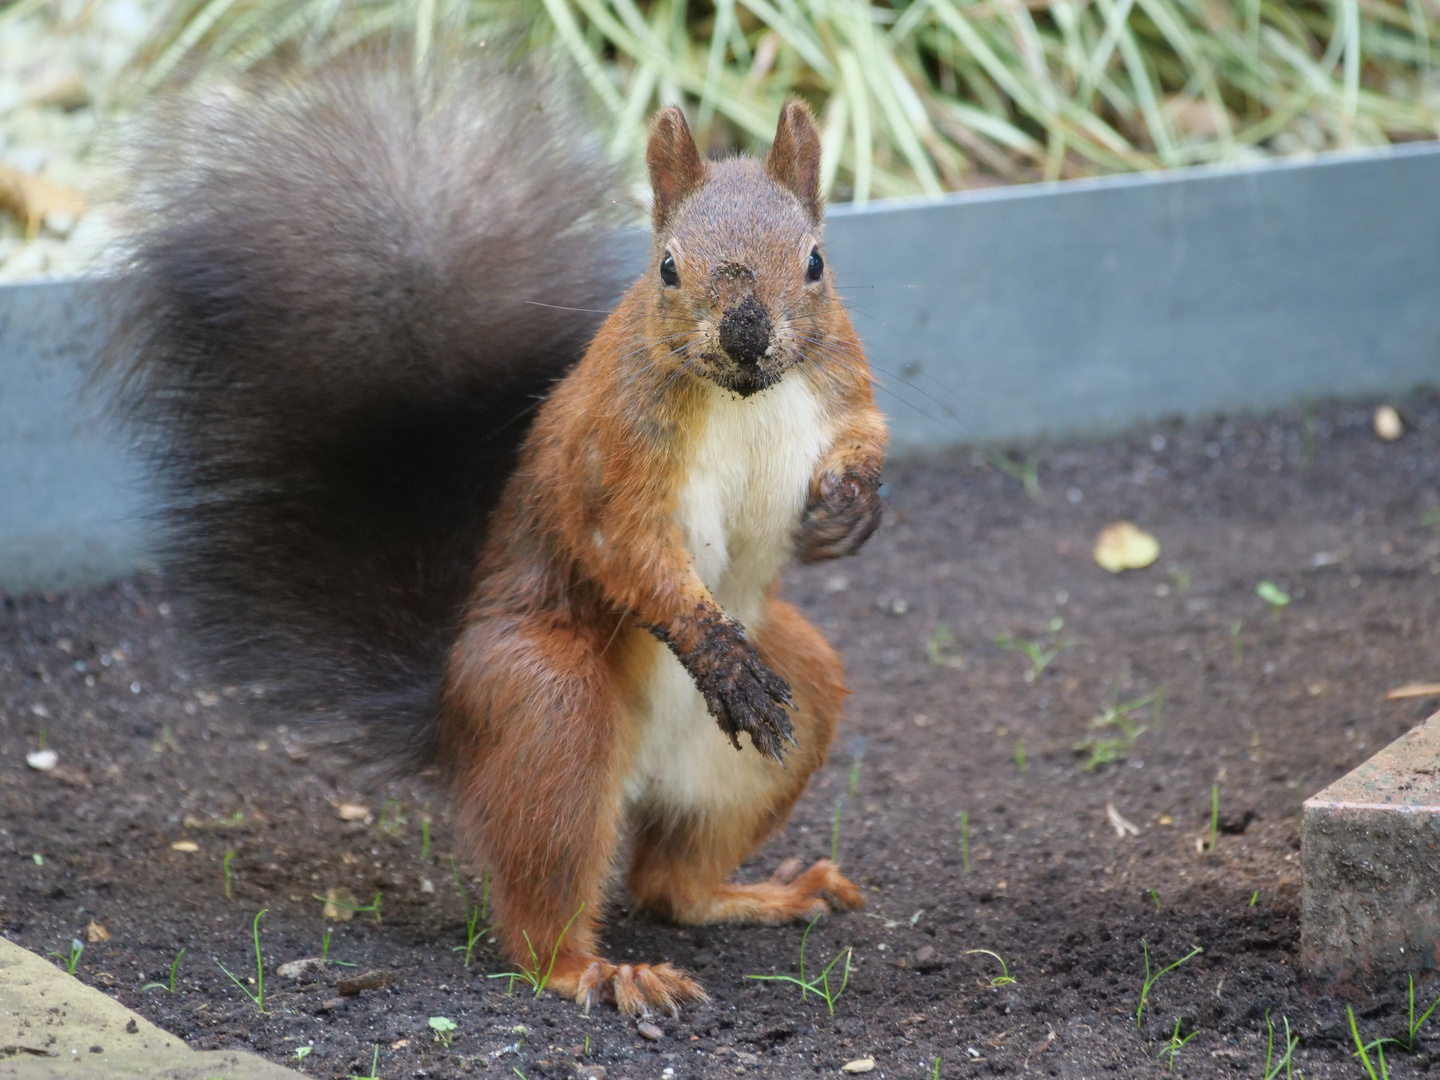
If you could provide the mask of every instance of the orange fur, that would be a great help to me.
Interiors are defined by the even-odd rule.
[[[822,559],[854,550],[878,521],[878,480],[885,438],[861,347],[827,275],[814,275],[819,248],[818,139],[807,110],[793,103],[784,114],[768,161],[701,162],[679,110],[661,113],[647,154],[656,193],[656,245],[649,270],[606,321],[585,356],[542,406],[493,522],[463,633],[452,651],[442,709],[441,742],[474,860],[490,868],[502,943],[513,960],[556,957],[551,987],[586,1004],[605,996],[632,1014],[704,997],[698,983],[667,965],[618,966],[601,959],[597,940],[606,879],[626,820],[637,836],[628,888],[643,907],[678,922],[782,921],[861,904],[860,892],[828,861],[754,885],[729,885],[728,877],[784,820],[825,755],[846,694],[839,657],[795,609],[773,595],[773,572],[787,553]],[[809,479],[796,494],[794,530],[779,541],[749,520],[749,484],[784,503],[795,462],[753,462],[754,446],[726,446],[726,436],[791,400],[805,404],[791,433],[788,415],[757,430],[781,447],[818,447]],[[674,694],[678,661],[714,720],[655,715]],[[711,587],[739,596],[756,614],[742,627]],[[714,528],[723,552],[690,550],[702,528]],[[712,486],[735,505],[694,508]],[[722,793],[703,782],[713,768],[732,780]],[[744,574],[764,572],[772,578],[754,586]]]

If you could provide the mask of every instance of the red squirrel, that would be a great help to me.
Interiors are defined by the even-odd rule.
[[[353,718],[373,755],[438,766],[452,796],[469,865],[490,871],[500,940],[512,961],[554,957],[548,987],[589,1007],[604,999],[633,1015],[705,998],[696,980],[666,963],[613,964],[598,942],[605,895],[623,833],[634,837],[626,884],[637,905],[675,923],[781,922],[862,906],[861,892],[827,859],[802,870],[792,859],[767,882],[734,884],[731,875],[783,821],[825,756],[846,695],[841,660],[778,589],[784,565],[851,555],[878,527],[885,432],[864,356],[823,256],[819,133],[803,102],[785,104],[767,156],[703,160],[680,108],[656,115],[645,154],[653,193],[653,244],[646,269],[594,332],[587,312],[614,296],[618,184],[565,97],[532,71],[500,72],[458,62],[430,81],[375,62],[346,65],[245,101],[220,97],[153,128],[138,204],[153,215],[135,231],[118,299],[115,354],[124,400],[157,456],[171,575],[192,598],[205,645],[225,668],[275,685],[281,702]]]

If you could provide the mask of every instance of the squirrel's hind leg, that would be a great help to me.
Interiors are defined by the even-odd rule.
[[[802,871],[798,860],[787,860],[767,882],[735,885],[728,880],[738,866],[786,820],[814,770],[823,762],[846,695],[841,661],[826,641],[791,605],[772,597],[751,638],[764,661],[790,684],[797,711],[792,720],[798,746],[787,753],[783,769],[747,744],[740,753],[756,774],[742,797],[706,804],[693,801],[680,805],[643,804],[632,811],[636,826],[635,849],[627,884],[634,899],[653,913],[680,923],[750,922],[776,924],[862,907],[861,893],[831,861],[822,859]]]
[[[473,621],[452,651],[442,712],[442,752],[457,799],[461,827],[478,858],[490,868],[498,935],[511,963],[556,993],[574,998],[587,1008],[598,996],[613,1000],[625,1013],[642,1014],[706,996],[697,982],[668,965],[612,965],[597,953],[597,940],[606,886],[618,839],[624,777],[634,745],[609,670],[599,659],[606,644],[595,631],[544,618],[492,616]]]

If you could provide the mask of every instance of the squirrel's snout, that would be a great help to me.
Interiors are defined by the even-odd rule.
[[[756,369],[770,346],[772,331],[772,321],[764,305],[751,295],[726,310],[719,324],[719,343],[729,357],[744,368]]]

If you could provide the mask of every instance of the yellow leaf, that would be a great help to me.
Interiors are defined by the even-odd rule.
[[[1096,564],[1114,574],[1129,569],[1138,569],[1150,566],[1159,558],[1160,545],[1156,537],[1138,528],[1129,521],[1120,521],[1107,526],[1100,532],[1095,545],[1093,556]]]

